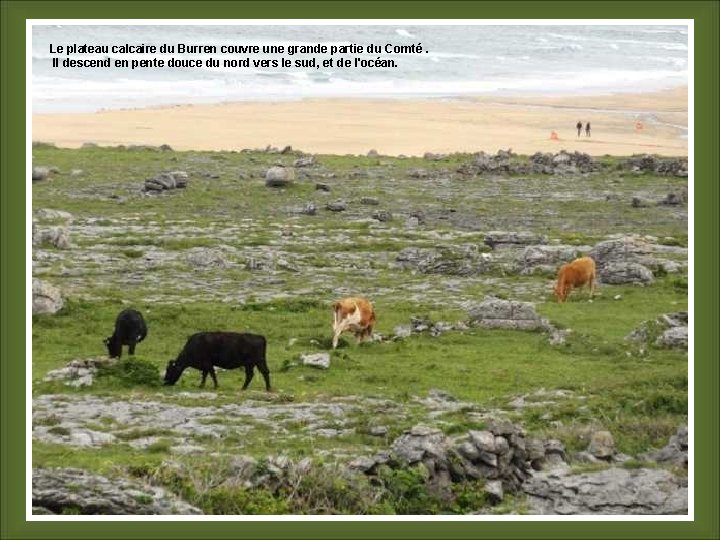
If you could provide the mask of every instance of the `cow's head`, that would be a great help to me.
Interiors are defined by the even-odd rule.
[[[104,343],[106,347],[108,352],[108,356],[111,358],[116,358],[120,356],[121,352],[121,345],[118,339],[114,335],[104,339]]]
[[[181,376],[183,370],[177,366],[177,362],[172,360],[167,363],[164,379],[164,385],[174,385]]]
[[[556,298],[558,303],[564,303],[570,291],[570,287],[563,283],[557,283],[554,289],[554,294]]]

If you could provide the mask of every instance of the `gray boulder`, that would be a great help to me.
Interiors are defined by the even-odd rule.
[[[316,354],[301,354],[300,357],[304,365],[321,369],[329,369],[330,365],[330,355],[327,353],[318,353]]]
[[[47,179],[51,173],[50,168],[41,166],[36,166],[38,167],[33,167],[31,176],[32,182],[42,181]]]
[[[550,324],[536,313],[532,304],[527,302],[504,300],[487,295],[482,302],[471,307],[468,311],[470,325],[488,328],[501,328],[523,330],[549,329]]]
[[[599,280],[603,283],[612,284],[628,284],[633,283],[646,285],[653,283],[654,279],[653,273],[646,267],[641,264],[634,262],[609,262],[599,268],[598,275]]]
[[[615,455],[616,451],[614,439],[611,433],[607,431],[597,431],[592,434],[588,448],[588,452],[594,457],[599,459],[610,460]]]
[[[44,281],[34,278],[32,283],[33,301],[32,314],[53,314],[62,309],[64,302],[60,292],[57,288]]]
[[[188,174],[184,171],[173,171],[171,172],[164,172],[145,180],[144,186],[145,192],[158,192],[184,188],[187,186],[188,178]]]
[[[596,263],[600,267],[613,262],[637,262],[642,260],[652,252],[651,245],[647,242],[634,236],[628,236],[620,238],[603,241],[598,243],[590,250],[589,255]]]
[[[688,345],[688,326],[677,326],[666,329],[657,339],[655,343],[656,345],[667,348],[682,348],[687,349]]]
[[[660,334],[655,340],[654,344],[658,346],[672,348],[687,348],[688,340],[688,311],[680,311],[660,315],[657,319],[649,321],[645,321],[637,328],[625,337],[626,340],[644,343],[649,342],[660,330]]]
[[[38,235],[33,235],[33,240],[40,244],[48,244],[53,246],[58,249],[70,249],[71,247],[69,230],[65,227],[60,226],[56,227],[52,227],[39,231]]]
[[[338,201],[331,202],[326,205],[327,209],[333,212],[341,212],[347,210],[348,205],[345,201],[341,200],[336,200]]]
[[[265,176],[265,185],[268,187],[286,187],[292,185],[295,179],[295,170],[289,167],[275,166],[267,170]]]
[[[186,256],[187,263],[192,267],[196,269],[220,268],[224,268],[228,266],[228,262],[219,250],[207,248],[192,248]]]

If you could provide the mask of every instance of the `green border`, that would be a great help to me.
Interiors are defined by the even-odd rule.
[[[720,538],[718,522],[718,333],[718,194],[718,65],[718,32],[720,5],[717,1],[600,1],[578,2],[552,1],[367,1],[202,1],[22,1],[0,0],[2,20],[1,169],[0,183],[2,272],[0,276],[1,300],[0,370],[2,415],[1,494],[0,534],[2,538],[209,538],[255,537],[260,538],[447,538],[625,538]],[[25,252],[24,245],[25,211],[25,18],[275,18],[289,18],[650,18],[695,19],[695,156],[695,290],[702,293],[695,296],[695,522],[422,522],[305,523],[293,522],[104,522],[25,523],[25,437],[24,424],[25,330]]]

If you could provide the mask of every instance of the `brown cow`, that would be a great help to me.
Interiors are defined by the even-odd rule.
[[[332,344],[334,349],[336,348],[341,332],[348,331],[354,334],[358,341],[362,341],[372,336],[373,328],[376,322],[375,313],[371,303],[367,299],[360,297],[347,297],[339,300],[333,303],[333,337]]]
[[[590,291],[590,298],[592,298],[596,288],[596,269],[594,260],[589,257],[582,257],[561,266],[558,272],[557,281],[554,292],[559,304],[565,301],[573,288],[579,288],[588,283]]]

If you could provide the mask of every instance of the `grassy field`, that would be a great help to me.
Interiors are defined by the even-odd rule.
[[[159,403],[175,407],[243,404],[302,406],[357,400],[362,405],[338,417],[323,413],[309,425],[302,420],[246,421],[220,438],[196,435],[193,440],[223,459],[229,455],[309,457],[331,463],[386,448],[397,434],[417,423],[433,423],[451,435],[482,426],[486,417],[499,414],[523,425],[533,435],[560,438],[569,451],[585,449],[588,429],[606,428],[614,434],[619,451],[632,455],[663,444],[687,416],[687,352],[628,342],[623,338],[640,324],[663,313],[687,309],[687,277],[684,272],[662,275],[649,287],[603,285],[593,303],[578,294],[561,306],[551,299],[552,276],[518,274],[500,269],[472,276],[419,273],[398,268],[394,259],[402,248],[473,245],[484,251],[483,236],[490,230],[529,230],[547,235],[551,242],[587,246],[616,234],[652,234],[663,245],[687,246],[687,208],[678,207],[629,208],[632,195],[656,200],[687,185],[686,179],[619,171],[611,157],[601,172],[568,176],[466,176],[456,170],[473,156],[456,154],[440,161],[384,157],[318,156],[316,166],[298,170],[297,184],[285,190],[264,187],[263,172],[275,163],[290,165],[298,155],[257,152],[214,153],[94,148],[67,151],[37,144],[33,151],[34,165],[56,166],[61,172],[33,185],[33,209],[49,208],[71,212],[71,250],[42,246],[33,252],[33,274],[58,286],[69,300],[56,316],[33,316],[33,398],[54,394],[71,400],[95,397],[125,403]],[[431,337],[425,333],[397,341],[356,345],[350,337],[331,356],[331,369],[323,371],[300,365],[299,354],[329,350],[332,299],[349,294],[365,295],[374,302],[378,316],[377,332],[387,336],[414,316],[453,322],[467,319],[466,306],[488,294],[534,302],[539,313],[560,328],[573,329],[564,345],[550,345],[546,333],[472,328]],[[247,393],[239,392],[244,374],[227,370],[218,375],[220,386],[210,403],[197,397],[200,373],[189,370],[175,387],[161,387],[161,371],[193,332],[219,329],[265,334],[274,393],[265,395],[258,375]],[[33,466],[75,466],[104,473],[151,477],[168,459],[190,464],[194,459],[173,452],[178,433],[134,431],[102,417],[88,417],[87,427],[124,436],[117,444],[80,449],[58,443],[34,442]],[[150,332],[136,352],[136,364],[154,368],[137,376],[122,368],[97,379],[92,387],[78,389],[42,378],[73,359],[105,355],[102,339],[111,335],[116,314],[127,305],[141,310]],[[278,498],[247,501],[242,495],[202,497],[158,472],[154,478],[214,513],[240,508],[282,512],[314,507],[283,506]],[[153,197],[142,195],[142,182],[161,171],[188,171],[188,188]],[[199,247],[217,250],[225,260],[219,267],[192,267],[186,257]],[[433,411],[423,401],[433,389],[447,392],[465,405],[454,410]],[[392,501],[357,502],[349,511],[409,511]],[[340,198],[349,203],[346,212],[330,212],[323,205]],[[158,439],[146,448],[135,448],[129,442],[149,435]],[[394,219],[383,223],[371,218],[376,209],[391,211]],[[317,216],[298,213],[308,201],[317,204]],[[317,436],[317,427],[337,430],[337,436]],[[330,194],[315,190],[316,181],[330,184]],[[387,426],[384,436],[371,436],[371,427]],[[361,197],[376,197],[379,205],[362,205]],[[420,225],[407,225],[410,215],[422,215]],[[35,421],[53,424],[52,417],[40,415]],[[512,405],[522,395],[526,406]],[[556,390],[568,391],[548,398]]]

